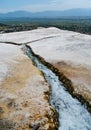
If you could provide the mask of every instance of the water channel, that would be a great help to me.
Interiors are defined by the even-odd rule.
[[[56,110],[59,114],[59,126],[58,130],[91,130],[91,115],[87,110],[85,106],[83,105],[76,99],[71,96],[66,89],[59,80],[57,76],[53,72],[40,62],[36,56],[34,56],[31,50],[32,49],[26,46],[25,47],[26,53],[31,59],[38,68],[44,75],[46,80],[49,84],[51,87],[51,93],[50,102],[51,104]]]

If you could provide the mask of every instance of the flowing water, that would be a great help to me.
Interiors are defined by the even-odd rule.
[[[91,130],[91,115],[84,106],[85,105],[81,105],[81,103],[76,99],[71,96],[67,91],[60,81],[59,82],[58,76],[57,76],[49,69],[40,62],[32,53],[30,48],[26,47],[25,48],[27,54],[32,60],[39,69],[41,71],[42,71],[47,81],[51,87],[51,91],[52,91],[51,95],[50,100],[51,105],[54,107],[59,114],[59,126],[58,130]]]

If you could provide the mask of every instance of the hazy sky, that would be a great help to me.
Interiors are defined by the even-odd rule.
[[[0,0],[0,12],[6,12],[18,10],[25,10],[33,12],[41,11],[50,10],[62,10],[76,8],[91,8],[91,0]]]

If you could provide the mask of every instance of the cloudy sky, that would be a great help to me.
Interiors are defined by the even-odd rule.
[[[6,12],[18,10],[24,10],[34,12],[36,12],[48,10],[63,10],[75,8],[91,8],[91,0],[0,0],[0,12]]]

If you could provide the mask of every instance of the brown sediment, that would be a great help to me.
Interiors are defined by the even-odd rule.
[[[19,59],[19,63],[17,64],[13,64],[13,67],[11,64],[11,68],[10,71],[8,75],[2,83],[2,87],[3,89],[9,91],[7,92],[17,93],[17,91],[18,91],[24,87],[25,87],[26,83],[28,80],[28,78],[32,78],[34,76],[32,75],[38,74],[40,75],[41,73],[36,69],[35,68],[32,64],[32,61],[27,58],[23,59],[25,58],[21,59]],[[29,68],[28,66],[29,64]]]
[[[33,65],[31,60],[24,54],[22,52],[20,48],[21,53],[15,58],[14,56],[14,60],[12,57],[12,61],[11,63],[7,62],[2,59],[3,64],[7,64],[8,68],[8,71],[5,76],[2,82],[0,82],[0,130],[32,130],[36,129],[47,130],[57,130],[58,126],[58,116],[55,110],[50,106],[49,101],[50,91],[49,86],[45,80],[41,72]],[[13,49],[11,47],[9,45],[9,49]],[[3,52],[4,54],[1,55],[5,55],[5,53]]]
[[[30,46],[26,45],[27,47],[31,49],[32,54],[37,57],[39,61],[49,68],[51,70],[58,76],[60,81],[62,82],[64,86],[74,98],[77,98],[81,103],[86,105],[89,112],[91,112],[91,98],[87,98],[87,94],[88,96],[89,94],[90,93],[86,94],[86,97],[84,93],[83,95],[81,91],[81,93],[77,93],[75,90],[75,85],[69,77],[70,76],[66,74],[63,70],[64,69],[57,69],[59,68],[56,63],[56,66],[54,63],[54,65],[50,63],[48,63],[48,62],[43,59],[45,58],[42,58],[42,57],[38,55],[33,52]],[[66,63],[62,63],[64,67],[64,65]]]
[[[67,78],[68,76],[69,78],[72,82],[74,91],[74,96],[75,94],[78,98],[79,95],[80,101],[83,97],[85,101],[89,103],[91,109],[91,69],[89,68],[84,67],[86,66],[79,65],[75,65],[69,64],[65,62],[57,62],[59,63],[55,63],[54,66],[59,69],[59,71],[63,72]]]

